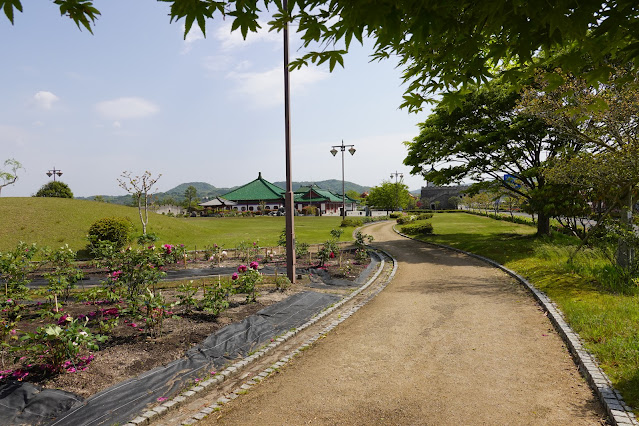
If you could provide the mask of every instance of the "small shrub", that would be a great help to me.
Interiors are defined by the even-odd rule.
[[[403,216],[396,219],[397,224],[402,225],[410,223],[414,221],[415,220],[415,216]]]
[[[133,226],[129,218],[123,217],[112,217],[108,218],[103,218],[98,220],[92,224],[88,231],[89,249],[97,245],[99,241],[108,241],[114,244],[115,248],[119,250],[125,246],[130,241],[130,236]]]
[[[433,217],[433,213],[420,213],[416,218],[416,220],[427,220],[432,218]]]
[[[335,240],[327,240],[322,246],[318,252],[317,256],[319,261],[319,266],[324,266],[325,262],[336,257],[339,253],[339,247]]]
[[[275,278],[275,285],[276,289],[280,291],[284,291],[289,288],[292,284],[291,282],[286,275],[277,275]]]
[[[309,254],[309,244],[304,242],[298,242],[295,244],[295,248],[296,258],[300,258]]]
[[[400,212],[393,212],[388,216],[392,219],[396,219],[402,216],[403,214]]]
[[[345,230],[339,229],[332,229],[330,232],[331,237],[337,240],[340,238],[344,231]]]
[[[317,216],[318,214],[318,210],[316,206],[310,206],[310,205],[302,208],[302,214],[308,216]]]
[[[76,366],[81,363],[81,353],[90,350],[99,350],[98,344],[107,340],[106,336],[94,334],[86,327],[86,320],[84,324],[64,313],[58,320],[58,325],[49,325],[45,327],[39,327],[34,333],[28,332],[19,340],[23,342],[22,346],[26,351],[25,364],[29,366],[39,365],[54,373],[60,372],[65,369],[70,372],[76,371]]]
[[[231,290],[231,284],[228,282],[220,282],[212,286],[204,288],[204,294],[201,303],[201,309],[216,316],[218,315],[229,307],[229,298]]]
[[[246,294],[246,302],[251,303],[255,302],[258,295],[257,290],[257,284],[262,281],[262,274],[258,271],[259,263],[255,261],[250,263],[249,268],[245,265],[240,265],[238,268],[238,273],[234,273],[232,276],[232,280],[237,282],[236,293]]]
[[[362,219],[358,218],[350,218],[346,217],[342,222],[340,226],[343,227],[358,227],[363,225],[363,223]]]
[[[197,303],[195,296],[199,288],[193,286],[193,280],[190,280],[189,284],[184,284],[180,285],[177,289],[177,297],[179,301],[178,305],[183,306],[186,313],[191,313],[192,309]]]
[[[158,236],[156,234],[152,233],[149,233],[141,235],[137,238],[137,243],[140,245],[144,245],[151,244],[157,241],[158,240]]]
[[[413,235],[428,235],[433,233],[433,227],[431,223],[425,222],[427,223],[413,223],[405,225],[401,227],[401,231],[406,234]]]

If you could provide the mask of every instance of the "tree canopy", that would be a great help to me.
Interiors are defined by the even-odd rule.
[[[259,18],[270,14],[269,30],[281,31],[288,22],[294,23],[303,42],[304,53],[290,65],[293,69],[312,63],[328,63],[332,71],[337,64],[344,65],[344,57],[354,39],[361,43],[367,37],[375,43],[372,57],[379,60],[394,57],[398,58],[406,86],[403,106],[417,112],[434,93],[443,93],[444,104],[455,105],[460,101],[460,92],[478,83],[482,84],[501,74],[508,82],[518,81],[531,76],[536,68],[552,65],[574,73],[584,74],[589,81],[606,81],[610,72],[609,60],[636,65],[639,51],[639,6],[635,0],[597,1],[556,0],[540,7],[537,3],[507,0],[486,0],[479,2],[445,2],[430,0],[290,0],[286,9],[282,0],[157,0],[170,4],[170,22],[184,20],[185,38],[195,22],[206,36],[207,20],[217,17],[232,20],[232,31],[239,30],[245,36],[260,29]],[[59,7],[61,15],[69,17],[78,26],[91,32],[100,13],[90,0],[52,0]],[[11,22],[15,23],[15,11],[23,11],[22,0],[0,0],[0,7]],[[589,60],[592,65],[585,73],[584,62]],[[553,81],[560,82],[562,77],[554,76]]]
[[[639,147],[639,85],[627,82],[639,82],[639,74],[630,73],[622,69],[616,69],[607,82],[594,85],[589,84],[586,80],[569,74],[565,75],[563,84],[550,90],[543,78],[538,78],[536,87],[529,87],[523,93],[520,106],[526,113],[534,115],[543,120],[557,132],[575,141],[575,145],[581,147],[580,152],[569,151],[565,152],[561,162],[546,173],[552,180],[565,182],[588,192],[591,201],[602,200],[608,205],[618,206],[639,183],[636,157]]]
[[[34,196],[37,197],[45,197],[68,198],[73,198],[73,194],[71,190],[68,185],[60,181],[52,181],[42,186]]]
[[[369,195],[366,199],[366,203],[369,207],[384,210],[395,210],[407,208],[412,200],[408,187],[403,183],[400,182],[396,183],[385,181],[379,186],[377,186],[370,189]]]
[[[565,192],[565,188],[550,188],[543,174],[543,166],[554,159],[559,153],[568,148],[577,150],[571,140],[556,135],[544,121],[518,109],[519,94],[503,83],[494,82],[462,96],[461,106],[452,111],[441,105],[435,108],[426,121],[420,125],[420,134],[411,142],[407,142],[408,154],[403,163],[412,167],[411,174],[421,174],[425,179],[438,185],[454,183],[468,178],[483,183],[480,187],[496,189],[500,187],[515,195],[526,198],[529,211],[539,214],[538,229],[539,234],[549,234],[549,218],[558,212],[558,195]],[[441,163],[446,165],[434,167]]]
[[[189,211],[193,205],[193,201],[197,202],[197,190],[194,186],[190,185],[186,189],[184,193],[185,202],[185,206]]]

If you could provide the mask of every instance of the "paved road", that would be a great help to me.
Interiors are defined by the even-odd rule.
[[[274,375],[207,418],[202,424],[282,425],[317,424],[368,425],[373,424],[424,424],[442,425],[479,424],[548,425],[602,424],[603,410],[579,374],[562,342],[543,313],[528,294],[509,276],[474,259],[405,239],[392,232],[390,223],[365,228],[375,239],[375,244],[392,253],[399,261],[398,273],[392,283],[370,303]]]

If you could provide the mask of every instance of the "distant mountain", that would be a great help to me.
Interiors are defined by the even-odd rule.
[[[189,186],[194,186],[197,191],[197,197],[201,199],[211,198],[225,194],[238,187],[224,188],[219,188],[204,182],[190,182],[183,183],[167,191],[153,194],[153,200],[165,201],[165,203],[172,202],[181,203],[184,199],[184,193]],[[342,192],[342,180],[331,179],[322,181],[307,181],[293,182],[292,185],[294,191],[302,186],[307,186],[314,184],[323,189],[327,189],[339,194]],[[100,195],[104,201],[115,204],[128,205],[132,205],[132,199],[131,195],[114,196],[104,195]],[[362,192],[369,191],[370,187],[359,185],[345,180],[345,191],[354,190],[361,194]],[[283,189],[287,186],[284,181],[272,182]],[[95,200],[96,196],[88,197],[75,197],[78,199]]]
[[[197,191],[197,196],[201,198],[206,197],[214,197],[228,191],[223,188],[217,188],[210,184],[203,182],[191,182],[187,183],[183,183],[163,193],[163,195],[169,195],[175,198],[183,198],[186,190],[189,186],[195,187]]]
[[[330,179],[332,180],[316,181],[308,181],[292,182],[293,192],[302,186],[310,186],[312,183],[323,189],[327,189],[331,191],[336,193],[341,194],[342,190],[342,180]],[[370,187],[364,186],[359,185],[348,181],[344,182],[345,191],[347,192],[353,190],[361,194],[362,192],[369,191]],[[272,182],[276,185],[282,188],[286,188],[286,182],[282,181],[277,182]]]

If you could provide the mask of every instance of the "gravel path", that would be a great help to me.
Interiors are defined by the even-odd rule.
[[[530,295],[509,276],[472,258],[402,238],[393,232],[390,223],[368,226],[365,232],[375,236],[374,244],[393,254],[399,262],[398,272],[391,284],[371,302],[280,371],[204,420],[201,424],[283,425],[312,424],[368,425],[373,424],[512,424],[593,425],[605,423],[603,410],[577,370],[563,343]]]

